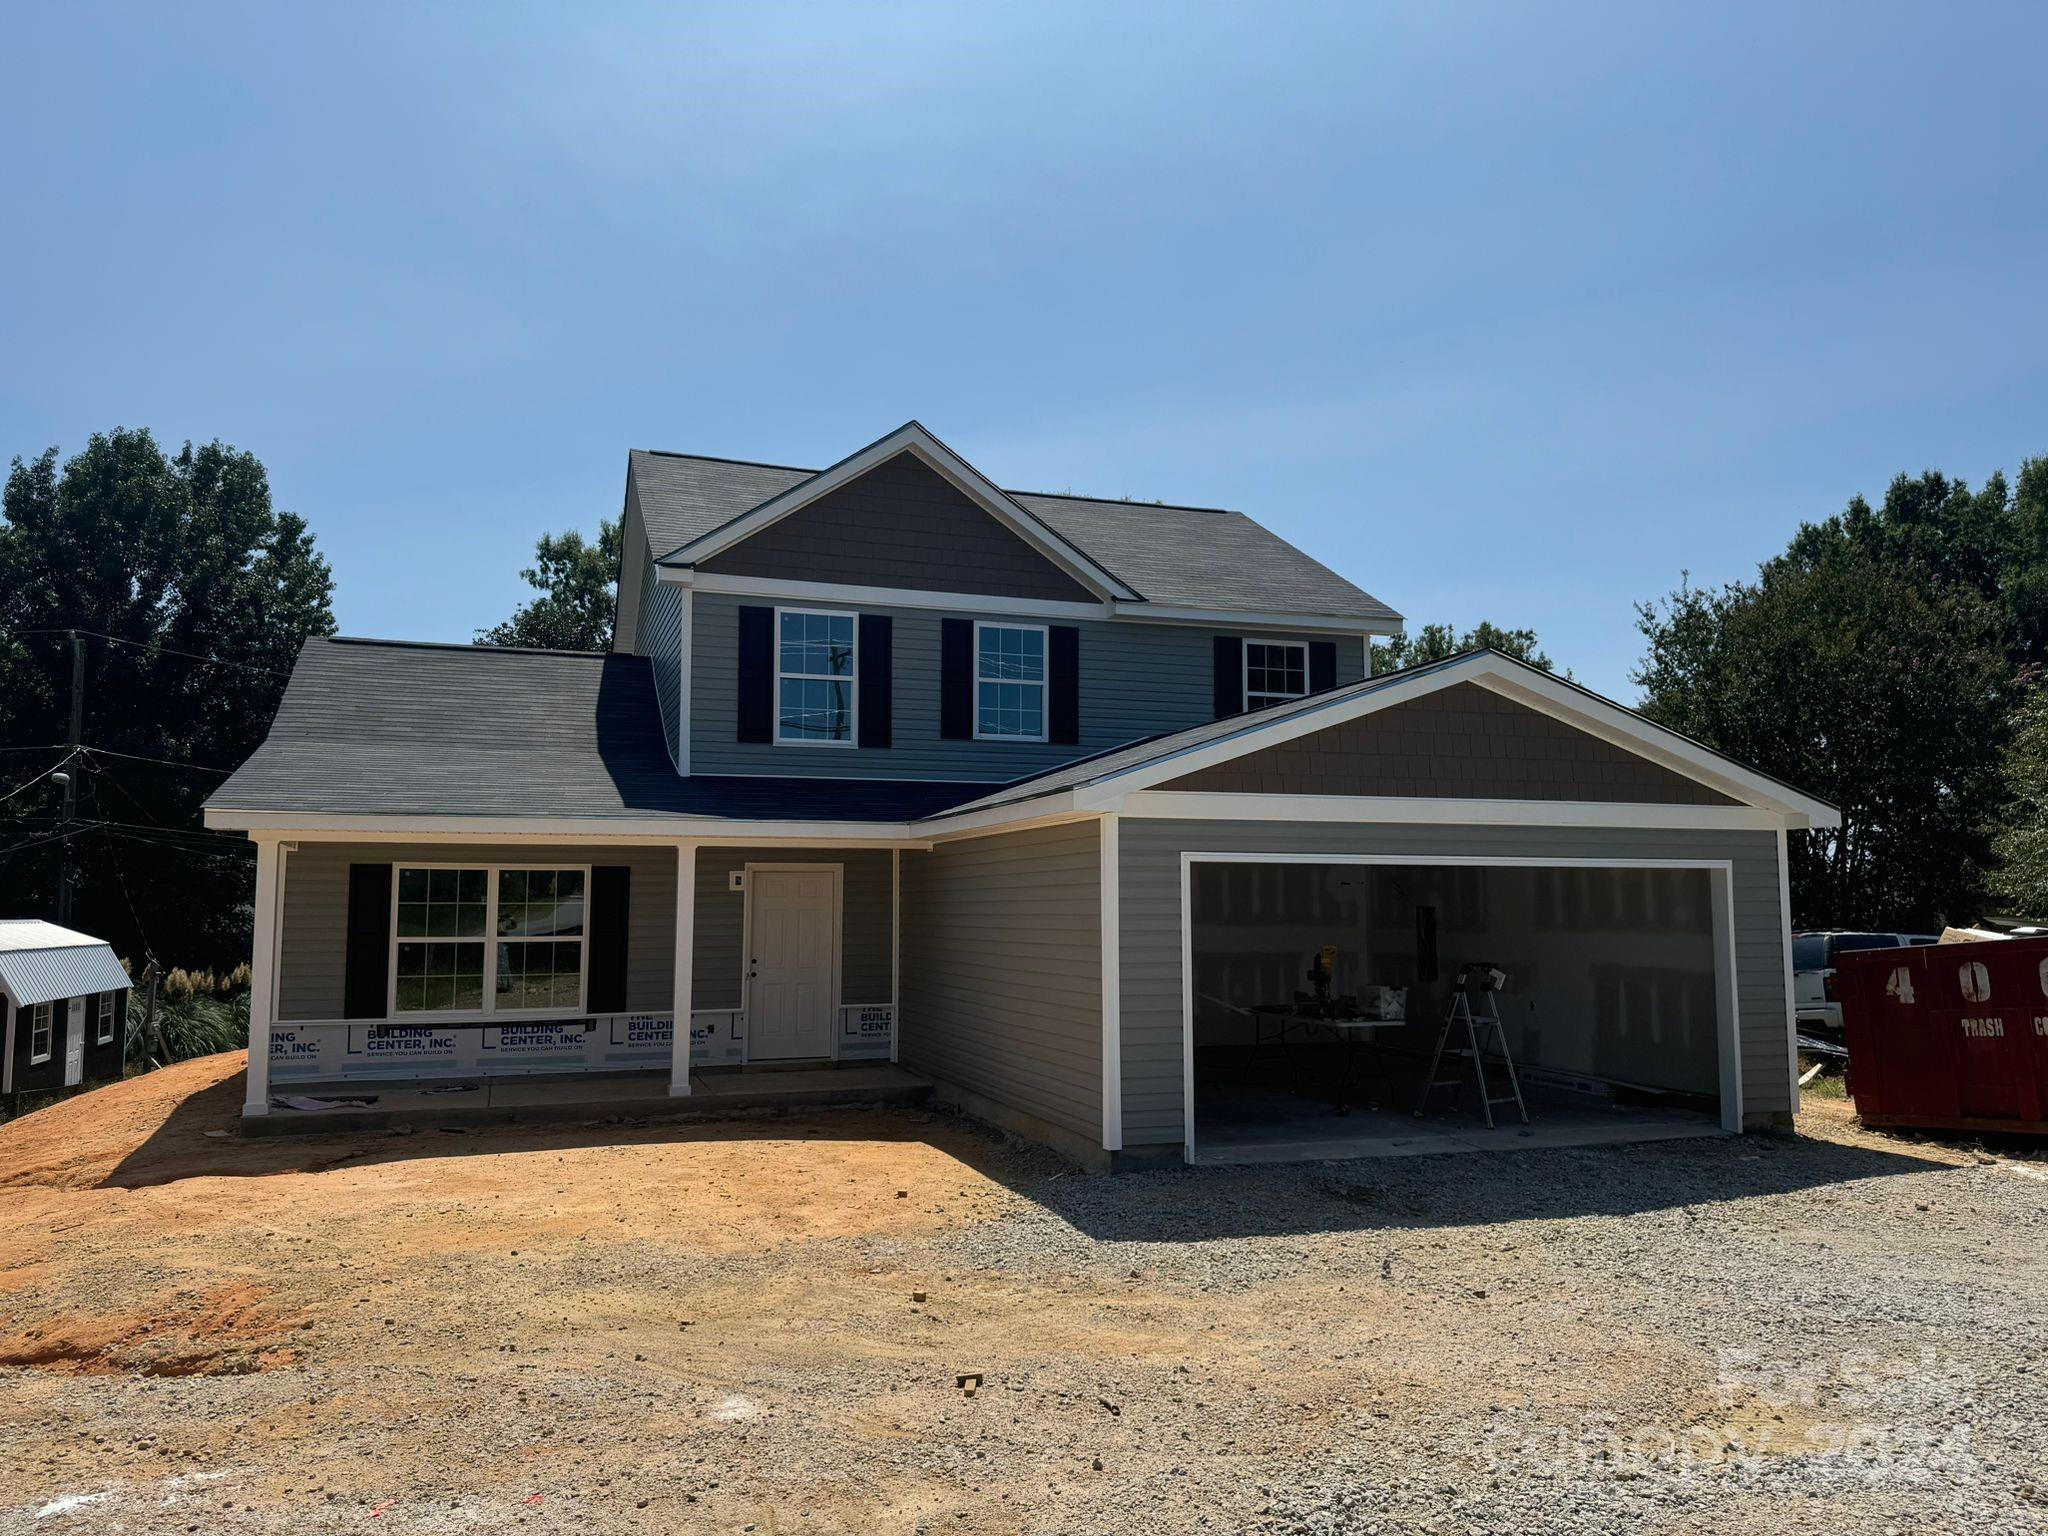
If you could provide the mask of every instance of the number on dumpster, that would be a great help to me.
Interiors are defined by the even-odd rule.
[[[1885,988],[1886,994],[1902,1005],[1911,1006],[1916,1002],[1910,969],[1902,966],[1894,969],[1891,973]]]
[[[1959,966],[1958,973],[1962,992],[1967,1002],[1978,1003],[1988,1001],[1991,994],[1991,986],[1988,971],[1982,962],[1970,961]]]

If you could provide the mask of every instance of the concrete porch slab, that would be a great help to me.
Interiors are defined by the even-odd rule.
[[[613,1118],[676,1119],[728,1116],[760,1110],[853,1105],[891,1106],[921,1103],[931,1095],[932,1083],[899,1067],[887,1064],[786,1070],[693,1073],[689,1097],[670,1097],[666,1073],[590,1074],[422,1081],[308,1083],[273,1093],[269,1114],[243,1119],[244,1134],[261,1135],[387,1129],[402,1126],[470,1126]]]

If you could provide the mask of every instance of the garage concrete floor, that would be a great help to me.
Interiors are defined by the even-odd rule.
[[[1711,1114],[1669,1107],[1625,1107],[1591,1095],[1553,1089],[1525,1080],[1522,1088],[1531,1123],[1522,1124],[1512,1104],[1495,1106],[1495,1125],[1489,1130],[1478,1106],[1476,1088],[1439,1089],[1425,1118],[1412,1113],[1425,1063],[1390,1053],[1385,1063],[1392,1085],[1376,1076],[1352,1081],[1349,1112],[1339,1115],[1334,1108],[1335,1076],[1330,1058],[1297,1048],[1298,1075],[1291,1078],[1284,1068],[1262,1067],[1249,1085],[1243,1081],[1241,1053],[1206,1053],[1198,1068],[1196,1099],[1196,1162],[1214,1165],[1422,1155],[1456,1151],[1529,1149],[1612,1144],[1726,1134]],[[1492,1078],[1494,1093],[1506,1094],[1505,1078]]]

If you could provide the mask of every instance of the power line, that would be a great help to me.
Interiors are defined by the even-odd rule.
[[[59,771],[78,754],[75,750],[43,771],[4,794],[0,794],[0,803],[6,802]]]
[[[112,757],[182,769],[206,772],[225,776],[234,773],[235,769],[203,764],[181,762],[176,760],[133,753],[88,745],[83,746],[84,751],[93,756]]]
[[[145,643],[81,627],[41,627],[12,631],[15,636],[73,634],[85,635],[138,651],[174,655],[212,665],[238,668],[289,679],[290,672],[253,663],[209,656],[158,643]]]

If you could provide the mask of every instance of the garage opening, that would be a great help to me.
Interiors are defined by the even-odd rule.
[[[1191,856],[1188,873],[1193,1158],[1206,1162],[1414,1153],[1478,1146],[1560,1145],[1705,1134],[1721,1127],[1737,1069],[1724,868],[1568,864],[1278,861]],[[1442,1028],[1461,991],[1476,1024]],[[1475,1033],[1482,1050],[1484,1092],[1470,1052]]]

